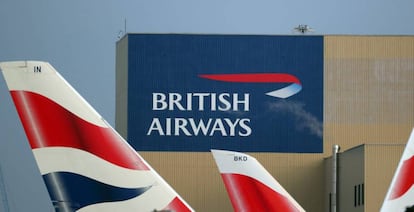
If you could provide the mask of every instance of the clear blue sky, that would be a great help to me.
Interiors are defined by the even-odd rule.
[[[267,34],[292,34],[292,29],[299,24],[308,24],[316,30],[313,34],[414,35],[414,1],[410,0],[387,1],[383,0],[350,0],[346,1],[332,0],[292,0],[288,1],[274,0],[253,1],[249,0],[211,0],[207,1],[187,0],[120,0],[116,1],[100,0],[73,0],[69,1],[57,0],[0,0],[0,61],[19,60],[41,60],[50,62],[108,121],[113,125],[115,118],[115,47],[119,31],[124,29],[124,20],[127,19],[127,31],[141,33],[160,33]],[[4,79],[0,76],[0,166],[3,172],[3,178],[11,211],[51,211],[51,206],[40,176],[35,165],[23,131],[5,84]],[[0,212],[4,209],[0,198]]]

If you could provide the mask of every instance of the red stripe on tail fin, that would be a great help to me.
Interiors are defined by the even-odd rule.
[[[77,148],[91,153],[112,163],[126,168],[140,170],[149,170],[147,166],[137,156],[135,152],[125,144],[118,135],[114,132],[112,128],[105,128],[94,125],[80,118],[51,100],[41,95],[35,93],[24,91],[10,91],[15,103],[18,113],[22,121],[24,128],[32,149],[47,147],[55,147],[59,146]]]
[[[270,211],[281,212],[294,212],[299,211],[289,200],[288,198],[268,187],[262,183],[250,177],[238,174],[223,174],[221,175],[233,206],[234,210],[240,212]]]

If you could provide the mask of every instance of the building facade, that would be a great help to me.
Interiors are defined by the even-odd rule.
[[[414,36],[303,36],[209,35],[133,34],[128,34],[117,43],[116,62],[116,128],[165,179],[198,211],[232,211],[231,205],[213,158],[207,148],[226,148],[230,150],[251,152],[263,165],[307,211],[329,211],[329,161],[324,159],[332,155],[331,146],[337,143],[342,148],[340,170],[346,175],[338,178],[338,203],[339,211],[377,211],[381,205],[400,156],[401,146],[406,143],[414,122]],[[236,90],[241,89],[243,94],[249,89],[260,92],[247,94],[251,103],[247,111],[228,111],[225,106],[219,107],[230,102],[209,103],[209,114],[203,110],[192,111],[195,100],[190,104],[187,97],[195,92],[184,92],[188,87],[176,87],[174,79],[181,76],[185,85],[191,80],[182,73],[213,74],[215,67],[231,74],[274,71],[271,67],[298,78],[286,78],[274,80],[270,86],[257,86],[257,82],[236,85]],[[266,102],[259,94],[270,89],[280,89],[291,86],[301,86],[301,90],[285,100],[271,99],[281,104],[271,104],[291,126],[276,134],[267,134],[254,125],[256,115],[246,117],[242,114],[253,114],[256,102]],[[195,135],[191,131],[187,133],[183,123],[192,124],[192,119],[177,119],[189,114],[197,116],[200,111],[204,113],[197,119],[205,119],[204,115],[213,116],[216,121],[210,137],[191,140],[186,138],[181,140],[179,133]],[[190,88],[207,87],[202,93],[208,93],[210,100],[220,96],[212,93],[212,89],[231,90],[223,95],[223,99],[236,92],[234,87],[197,78]],[[160,111],[164,103],[156,107],[154,102],[160,102],[163,97],[146,99],[139,96],[154,86],[160,91],[150,91],[149,94],[169,92],[173,108]],[[278,147],[262,145],[263,149],[248,149],[253,147],[236,142],[241,140],[251,142],[245,138],[249,131],[257,134],[254,140],[263,139],[264,143],[272,142]],[[172,117],[177,118],[169,123],[181,126],[178,130],[162,128],[170,124],[150,121],[159,116],[166,120]],[[227,47],[223,49],[214,48],[205,53],[194,50],[192,46],[201,45],[214,46],[218,43]],[[315,119],[296,118],[293,108],[299,109],[304,115],[307,110]],[[216,141],[231,144],[214,146],[215,134],[230,135],[228,139]],[[266,115],[270,124],[273,119],[277,128],[267,131],[276,131],[281,125],[279,119]],[[147,136],[155,132],[162,141],[170,142],[166,146]],[[206,146],[194,149],[188,147],[199,141],[205,141]],[[188,63],[189,71],[181,73],[172,67],[180,67]],[[384,163],[391,161],[388,166],[382,166],[377,158],[382,155],[389,155],[390,159],[382,157]],[[165,81],[147,83],[144,81],[156,78],[162,74]],[[232,123],[234,127],[227,131],[219,128],[227,122]],[[175,40],[159,43],[150,40],[161,37]],[[210,68],[203,73],[195,71],[199,66]],[[313,123],[314,128],[300,125],[298,120],[302,123]],[[215,116],[218,112],[227,113],[225,117]],[[307,132],[298,137],[295,130]],[[247,127],[236,124],[244,120]],[[274,138],[285,133],[281,141]],[[317,123],[322,123],[323,131],[319,130]],[[239,96],[236,102],[247,101]],[[239,41],[232,44],[228,37]],[[287,143],[277,144],[292,139],[292,144]],[[216,59],[206,61],[212,54]],[[186,103],[177,101],[187,98]],[[146,121],[148,113],[153,115]],[[309,89],[316,94],[308,94]],[[255,61],[251,64],[242,61]],[[178,146],[169,146],[175,142]],[[305,104],[288,104],[298,102]],[[135,134],[141,131],[141,136]]]

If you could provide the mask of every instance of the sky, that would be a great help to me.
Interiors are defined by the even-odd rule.
[[[350,35],[414,35],[413,14],[414,1],[410,0],[389,1],[385,0],[349,0],[345,1],[335,0],[257,0],[211,0],[207,1],[191,0],[119,0],[115,1],[103,0],[73,0],[69,1],[57,0],[0,0],[0,61],[21,60],[40,60],[50,62],[73,87],[114,127],[115,117],[115,48],[120,32],[124,33],[126,22],[126,31],[130,33],[186,33],[209,34],[246,34],[287,35],[295,33],[291,29],[300,24],[307,24],[315,30],[312,34],[323,35],[345,34]],[[0,211],[52,211],[52,207],[21,125],[4,81],[1,75],[0,80],[0,168],[3,174],[0,178]]]

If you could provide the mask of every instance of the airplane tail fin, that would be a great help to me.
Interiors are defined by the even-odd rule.
[[[298,211],[303,212],[304,210],[289,194],[270,174],[255,158],[249,155],[237,152],[221,150],[211,150],[230,198],[232,204],[235,211],[278,211],[289,212]]]
[[[0,62],[0,68],[4,76],[25,131],[32,150],[56,211],[155,211],[159,210],[194,211],[149,165],[63,78],[49,63],[33,61]]]
[[[414,127],[410,136],[400,161],[398,165],[394,176],[392,180],[381,209],[382,212],[395,211],[405,211],[407,207],[412,207],[414,204],[414,141]]]

